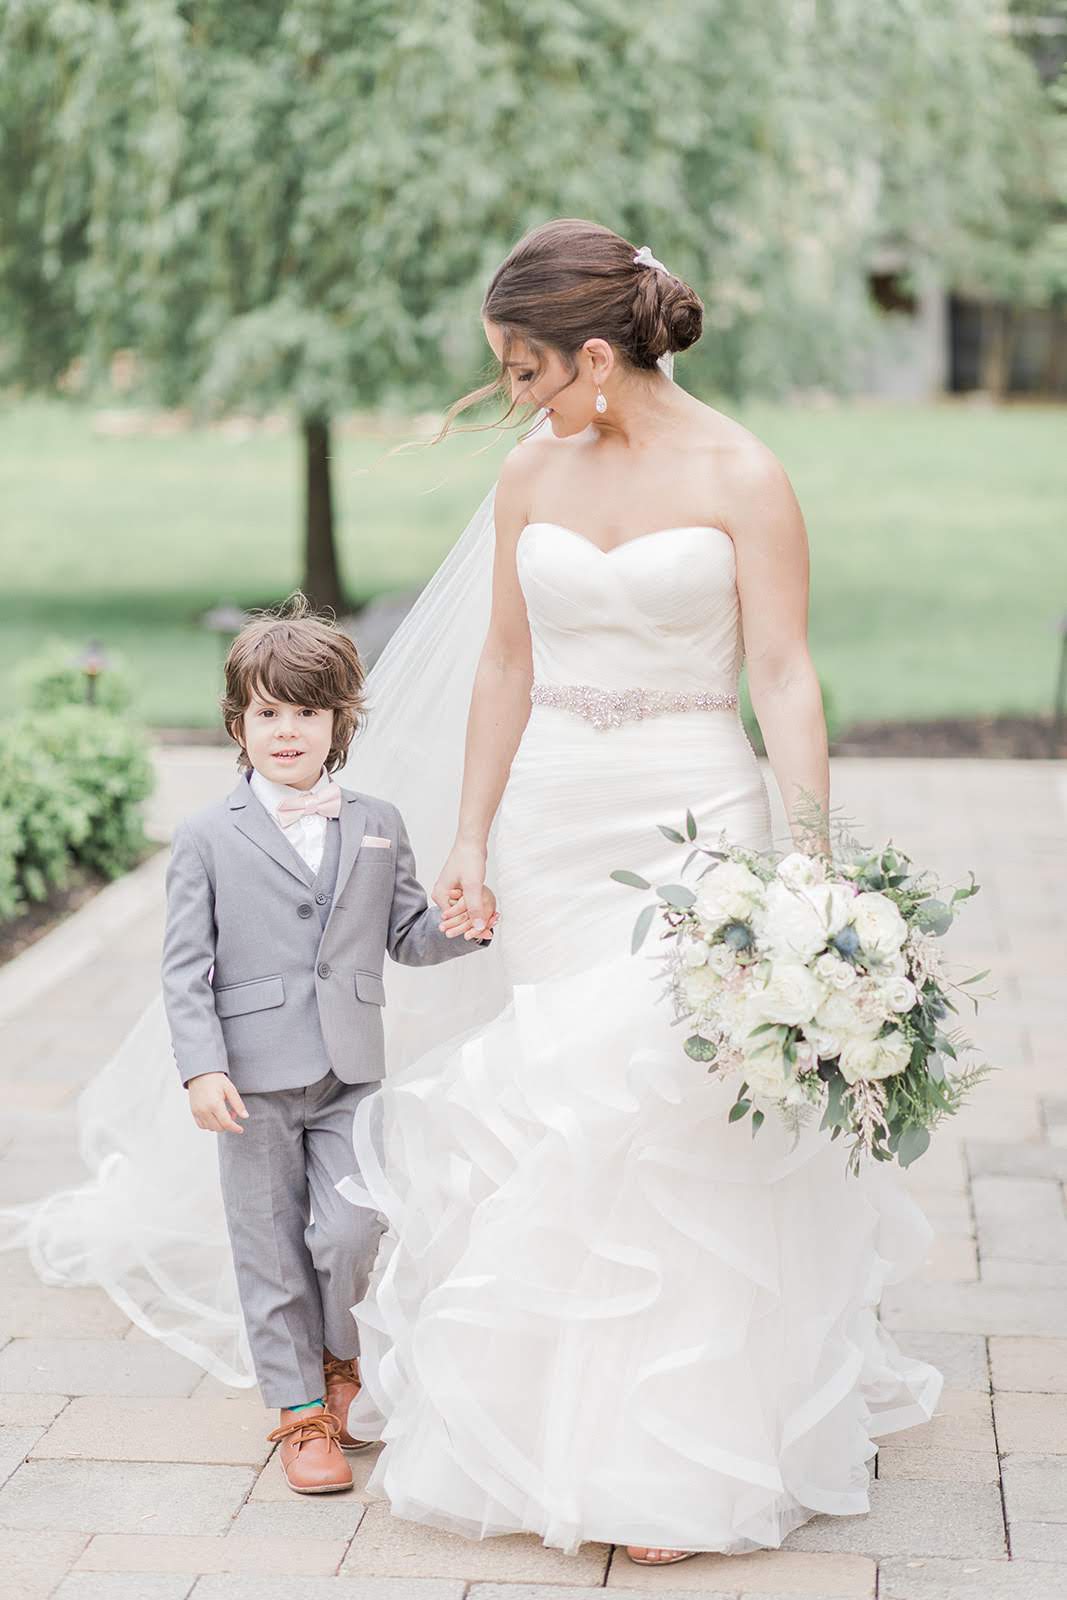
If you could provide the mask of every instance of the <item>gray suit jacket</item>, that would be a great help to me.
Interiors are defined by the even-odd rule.
[[[411,965],[431,965],[483,948],[483,943],[441,933],[439,915],[415,876],[415,861],[399,810],[388,801],[342,789],[340,832],[335,885],[316,877],[242,778],[227,800],[211,805],[180,825],[174,836],[167,878],[167,911],[162,967],[163,993],[175,1057],[183,1083],[208,1071],[226,1072],[242,1092],[296,1088],[316,1082],[329,1070],[349,1083],[377,1080],[384,1075],[383,956]],[[388,847],[363,845],[364,835],[388,838]]]

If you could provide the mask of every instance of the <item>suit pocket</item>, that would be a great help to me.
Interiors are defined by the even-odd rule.
[[[220,987],[215,990],[215,1012],[221,1019],[281,1006],[284,1002],[284,984],[281,976],[273,976]]]
[[[362,1001],[382,1006],[386,1004],[384,981],[378,974],[366,971],[356,970],[355,975],[355,987],[358,998]]]

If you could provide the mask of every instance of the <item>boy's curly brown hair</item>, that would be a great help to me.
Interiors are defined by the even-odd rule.
[[[225,688],[220,704],[227,732],[239,747],[238,766],[243,772],[251,766],[243,740],[243,718],[254,692],[293,705],[334,711],[332,744],[324,766],[331,774],[342,765],[352,740],[365,718],[364,667],[354,641],[340,629],[333,618],[317,614],[306,596],[298,590],[276,609],[257,612],[234,639],[225,661]]]

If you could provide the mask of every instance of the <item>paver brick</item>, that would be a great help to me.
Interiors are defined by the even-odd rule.
[[[393,1516],[381,1501],[370,1505],[348,1552],[342,1571],[370,1576],[407,1575],[425,1577],[538,1581],[600,1584],[610,1557],[610,1546],[588,1543],[571,1557],[556,1549],[546,1548],[536,1536],[515,1534],[473,1541]]]
[[[0,1491],[0,1527],[34,1532],[224,1534],[252,1485],[254,1474],[250,1469],[207,1465],[147,1463],[131,1467],[128,1463],[103,1461],[29,1460]]]
[[[976,1555],[995,1558],[1007,1555],[1000,1495],[997,1486],[968,1483],[961,1486],[935,1481],[877,1480],[870,1485],[871,1511],[865,1515],[816,1517],[790,1534],[786,1547],[799,1550],[850,1551],[877,1556],[905,1555]]]
[[[174,1462],[261,1465],[272,1449],[261,1426],[254,1426],[246,1411],[221,1400],[165,1399],[150,1400],[93,1396],[74,1398],[35,1447],[36,1459],[61,1458],[143,1462]]]
[[[1043,1563],[1022,1561],[995,1561],[970,1558],[944,1559],[895,1558],[879,1564],[879,1600],[1064,1600],[1064,1573]]]
[[[1048,1455],[1059,1454],[1067,1455],[1067,1395],[1028,1394],[1007,1391],[995,1394],[994,1403],[998,1441],[1001,1452],[1019,1452]]]
[[[658,1596],[666,1585],[679,1593],[703,1595],[720,1592],[767,1597],[776,1595],[833,1597],[837,1600],[871,1600],[875,1593],[876,1562],[860,1555],[836,1553],[810,1553],[783,1549],[763,1550],[734,1555],[704,1554],[664,1571],[635,1565],[620,1549],[614,1552],[607,1580],[607,1589],[655,1590]]]
[[[263,1573],[277,1575],[327,1575],[335,1572],[344,1555],[347,1541],[279,1536],[224,1537],[139,1534],[102,1534],[92,1539],[77,1562],[77,1570],[91,1571],[165,1573]]]
[[[1010,1527],[1017,1521],[1054,1522],[1067,1523],[1067,1457],[1062,1455],[1050,1456],[1017,1454],[1006,1456],[1002,1462],[1002,1480],[1005,1504]]]
[[[62,1393],[66,1395],[99,1395],[141,1397],[183,1397],[189,1395],[202,1377],[200,1368],[153,1339],[143,1343],[117,1339],[33,1339],[13,1339],[0,1353],[0,1394],[23,1393]]]
[[[992,1337],[988,1343],[994,1382],[996,1389],[1046,1393],[1067,1394],[1067,1338]]]

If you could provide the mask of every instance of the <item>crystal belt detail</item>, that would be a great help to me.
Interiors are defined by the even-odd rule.
[[[635,688],[608,690],[586,685],[556,685],[534,682],[531,687],[531,700],[534,705],[544,705],[575,712],[599,728],[617,727],[628,721],[641,720],[651,715],[693,710],[728,710],[737,708],[739,698],[733,693],[695,691],[691,692],[658,691]]]

